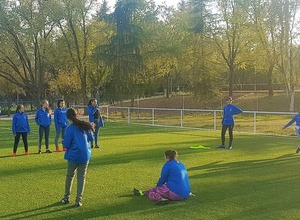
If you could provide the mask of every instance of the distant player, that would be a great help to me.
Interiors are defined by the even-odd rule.
[[[300,108],[298,108],[298,114],[293,117],[292,120],[283,127],[283,130],[290,126],[295,122],[296,122],[295,131],[299,139],[300,139],[300,133],[299,135],[300,129]],[[296,152],[297,153],[299,153],[300,151],[300,147],[297,147]]]
[[[62,138],[62,140],[64,140],[65,130],[68,125],[68,120],[66,116],[67,109],[65,106],[65,102],[63,99],[59,99],[57,103],[57,107],[54,112],[54,118],[56,133],[55,140],[56,152],[61,152],[58,142],[60,135]],[[66,150],[64,147],[64,151]]]
[[[230,150],[232,149],[233,135],[234,119],[234,115],[241,113],[242,111],[241,109],[232,104],[232,99],[230,96],[227,101],[227,105],[224,106],[224,110],[223,114],[222,125],[221,137],[222,145],[221,145],[217,148],[225,148],[225,135],[228,128],[229,131],[229,144],[228,149]]]

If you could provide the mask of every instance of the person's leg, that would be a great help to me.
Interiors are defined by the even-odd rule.
[[[61,129],[57,131],[56,130],[55,141],[55,146],[57,150],[59,147],[58,142],[61,130]]]
[[[221,138],[222,145],[220,146],[225,146],[225,136],[228,126],[224,125],[222,125]]]
[[[98,136],[100,127],[98,121],[97,123],[97,127],[96,125],[94,134],[95,142],[95,148],[99,148],[98,141]]]
[[[39,128],[39,132],[38,136],[39,134],[38,145],[38,149],[40,153],[41,150],[41,145],[43,137],[43,135],[44,131],[43,126],[40,125]]]
[[[44,127],[45,135],[45,140],[46,150],[49,150],[49,140],[50,130],[50,126],[46,126],[48,127]]]
[[[168,186],[164,185],[162,186],[153,188],[149,190],[143,192],[144,194],[144,195],[148,196],[151,201],[157,202],[161,200],[162,199],[168,199],[168,193],[170,190],[166,187]]]
[[[27,133],[25,132],[26,133],[22,133],[22,138],[24,146],[25,152],[25,153],[28,152],[28,146]]]
[[[296,134],[297,135],[299,140],[300,140],[300,132],[299,134],[300,130],[300,127],[299,126],[295,126],[295,130]],[[299,153],[300,151],[300,146],[298,146],[296,150],[296,153]]]
[[[229,144],[229,148],[232,147],[233,137],[233,129],[234,125],[230,125],[232,126],[229,126],[229,139],[230,137]]]
[[[17,152],[17,148],[19,143],[20,138],[20,134],[21,135],[18,131],[15,136],[14,144],[13,153],[15,154]]]
[[[77,206],[81,206],[82,198],[85,186],[86,179],[86,175],[88,166],[88,162],[84,164],[80,164],[78,165],[77,174],[77,191],[76,204]]]
[[[61,128],[61,132],[62,142],[64,140],[66,127],[62,127],[64,128]]]
[[[68,201],[69,201],[69,199],[71,191],[72,186],[75,173],[76,170],[78,166],[78,164],[70,162],[68,162],[66,178],[65,187],[65,192],[64,199]]]

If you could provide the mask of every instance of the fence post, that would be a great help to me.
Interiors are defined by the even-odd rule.
[[[152,126],[156,125],[155,124],[155,112],[154,111],[156,110],[152,109]]]
[[[108,123],[109,119],[109,107],[107,105],[106,109],[107,107],[106,113],[107,117],[106,121],[107,120]]]
[[[130,119],[130,108],[128,106],[128,123],[129,125],[131,120]]]
[[[181,117],[180,126],[182,129],[183,125],[183,110],[181,110]]]
[[[254,112],[254,134],[256,134],[256,116],[257,116],[256,112]]]
[[[217,114],[216,116],[216,111],[214,111],[214,130],[218,129],[217,128],[216,119]]]

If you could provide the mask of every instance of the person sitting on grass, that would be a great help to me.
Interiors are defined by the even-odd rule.
[[[283,130],[287,128],[296,122],[296,125],[294,129],[295,129],[296,134],[300,140],[300,108],[298,108],[298,114],[293,117],[290,122],[286,124],[283,128]],[[297,147],[296,152],[297,153],[299,153],[300,151],[300,147]]]
[[[75,172],[77,172],[77,193],[76,202],[75,206],[78,207],[82,206],[82,198],[84,190],[85,184],[85,180],[89,161],[91,157],[91,149],[89,143],[91,141],[94,139],[93,134],[94,130],[94,126],[90,123],[85,121],[79,120],[77,113],[74,109],[69,108],[66,113],[67,118],[72,122],[67,128],[65,133],[65,137],[63,141],[63,144],[66,149],[64,157],[68,162],[66,178],[65,187],[65,194],[61,202],[64,204],[70,204],[69,200],[70,194]]]
[[[159,179],[156,187],[149,190],[144,191],[134,188],[133,193],[138,196],[148,196],[150,200],[155,202],[160,205],[166,204],[170,201],[178,201],[183,200],[187,198],[192,195],[190,187],[190,183],[188,177],[187,169],[182,163],[177,160],[178,153],[173,150],[167,150],[164,157],[166,162],[162,168],[161,175]]]
[[[28,121],[28,117],[26,113],[24,111],[24,106],[22,105],[18,105],[16,111],[16,112],[13,117],[12,124],[12,130],[13,134],[15,137],[13,152],[12,156],[16,156],[16,154],[20,138],[21,135],[24,143],[25,155],[29,155],[28,148],[27,134],[30,133],[30,126]]]

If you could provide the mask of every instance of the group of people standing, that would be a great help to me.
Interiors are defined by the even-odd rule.
[[[12,156],[16,156],[18,146],[21,136],[24,144],[25,155],[29,155],[27,135],[31,133],[30,125],[28,119],[24,106],[22,104],[18,105],[12,121],[12,131],[15,138],[14,143],[13,152]],[[49,148],[50,127],[52,123],[52,112],[49,106],[48,100],[41,100],[41,106],[36,112],[35,117],[35,121],[38,126],[38,154],[42,153],[41,149],[43,138],[45,139],[46,153],[53,153]],[[59,143],[60,136],[63,141],[65,136],[66,129],[68,125],[67,110],[65,100],[61,99],[57,101],[57,107],[54,112],[54,121],[56,134],[55,137],[55,144],[56,152],[66,151],[66,147],[61,148],[60,150]],[[102,126],[103,128],[103,120],[100,112],[100,108],[98,104],[97,105],[97,100],[93,98],[89,101],[88,105],[87,110],[89,117],[89,121],[95,129],[94,134],[95,138],[95,148],[99,148],[98,141],[99,128]],[[91,141],[91,148],[94,147],[93,141]]]

